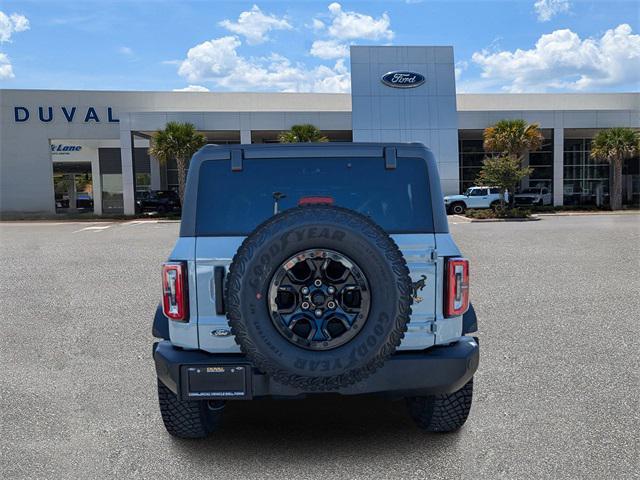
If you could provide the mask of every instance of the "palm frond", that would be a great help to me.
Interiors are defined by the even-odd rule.
[[[281,132],[278,138],[281,143],[295,143],[318,142],[328,142],[328,138],[322,134],[318,128],[310,124],[301,124],[299,125],[293,125],[289,131]]]

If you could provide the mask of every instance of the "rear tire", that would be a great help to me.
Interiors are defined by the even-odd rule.
[[[464,214],[466,210],[466,206],[463,202],[459,202],[451,205],[450,209],[453,214],[460,215]]]
[[[409,413],[418,427],[429,432],[441,432],[443,433],[455,431],[462,427],[466,421],[472,404],[473,382],[473,378],[459,390],[453,393],[428,396],[412,397],[407,398],[406,400]]]
[[[181,400],[167,387],[158,379],[158,396],[160,409],[162,417],[166,430],[175,437],[189,439],[205,438],[217,428],[221,420],[224,407],[224,402],[196,401],[185,401]]]
[[[491,203],[490,207],[494,212],[498,213],[502,213],[504,210],[504,208],[499,201],[495,201]]]

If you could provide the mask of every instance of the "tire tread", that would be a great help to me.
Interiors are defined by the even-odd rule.
[[[473,386],[473,378],[459,390],[452,393],[408,398],[407,403],[410,414],[417,426],[429,432],[452,432],[457,430],[463,426],[468,417],[472,402]]]
[[[159,405],[162,417],[166,430],[172,435],[181,438],[189,438],[191,439],[207,437],[210,433],[216,429],[220,421],[222,411],[209,411],[205,401],[185,401],[181,400],[167,387],[158,380],[158,395]]]

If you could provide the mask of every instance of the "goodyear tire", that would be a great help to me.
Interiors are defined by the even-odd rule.
[[[292,208],[269,219],[245,239],[234,258],[227,277],[225,298],[231,330],[242,351],[256,367],[280,383],[309,391],[334,391],[362,380],[377,370],[395,350],[404,336],[411,311],[411,282],[405,261],[395,242],[378,226],[365,216],[343,208],[327,205],[314,205]],[[274,309],[279,308],[271,293],[280,271],[306,255],[311,255],[309,280],[289,288],[313,286],[315,282],[323,283],[321,296],[330,296],[331,289],[330,281],[322,278],[329,270],[320,273],[325,264],[313,271],[314,263],[325,252],[337,258],[348,258],[354,265],[355,274],[369,290],[362,292],[360,308],[364,305],[362,298],[367,297],[367,314],[355,315],[354,326],[341,335],[349,336],[348,342],[341,336],[334,339],[328,333],[328,327],[320,333],[320,341],[313,333],[306,339],[288,331],[286,325],[280,324]],[[313,311],[320,303],[313,297],[316,305],[301,315],[313,325]],[[335,303],[331,296],[327,305],[340,303],[340,291],[335,291]],[[295,292],[294,297],[301,297],[301,293]]]
[[[191,439],[204,438],[211,434],[220,424],[225,403],[218,401],[186,401],[180,399],[158,379],[157,384],[159,406],[163,422],[168,433],[179,438]]]
[[[473,387],[473,377],[461,389],[453,393],[428,396],[414,397],[410,397],[406,399],[408,409],[410,415],[418,427],[428,432],[446,433],[453,432],[461,428],[467,420],[472,405]]]

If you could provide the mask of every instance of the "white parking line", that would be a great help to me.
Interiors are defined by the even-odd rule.
[[[11,226],[18,226],[22,227],[27,226],[38,226],[36,227],[45,226],[49,226],[72,225],[79,225],[86,224],[86,222],[51,222],[41,221],[43,222],[35,221],[24,222],[14,221],[0,221],[0,227]]]
[[[109,225],[101,226],[91,226],[80,229],[73,232],[71,233],[77,233],[85,231],[88,231],[99,232],[109,228],[113,225],[110,224]]]
[[[449,223],[454,225],[461,224],[471,223],[469,219],[466,217],[458,215],[450,215],[449,218]]]
[[[134,226],[144,224],[156,224],[160,221],[156,220],[134,220],[132,221],[126,222],[122,225],[129,226]]]

